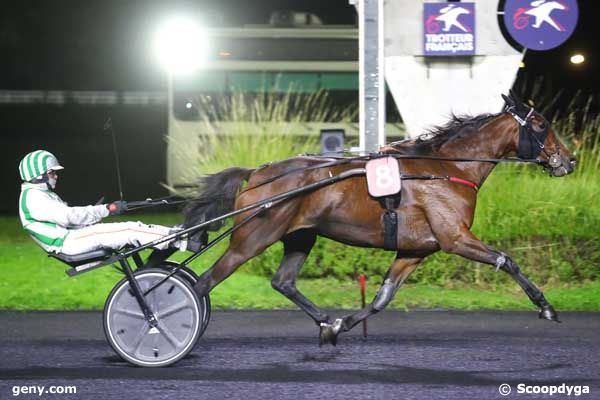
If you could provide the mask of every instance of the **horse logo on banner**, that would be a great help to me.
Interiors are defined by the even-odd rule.
[[[459,3],[455,4],[439,3],[424,3],[424,56],[438,55],[447,56],[473,55],[475,50],[475,38],[474,34],[475,28],[475,3]]]
[[[558,46],[568,39],[573,32],[577,23],[578,15],[578,9],[576,0],[562,0],[558,1],[538,0],[531,1],[517,0],[507,0],[504,13],[504,19],[507,29],[513,38],[524,47],[536,50],[547,50]]]
[[[445,32],[449,32],[452,27],[456,27],[464,32],[471,32],[470,28],[465,26],[458,21],[459,16],[465,14],[472,14],[467,8],[459,7],[452,4],[448,6],[441,9],[439,15],[432,15],[428,18],[428,22],[427,26],[428,30],[428,33],[439,33],[440,26],[433,21],[440,21],[444,23],[444,27],[442,30]]]

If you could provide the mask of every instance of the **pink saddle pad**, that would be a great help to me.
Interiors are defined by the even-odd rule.
[[[392,195],[399,193],[401,189],[401,181],[398,160],[392,157],[386,157],[368,161],[366,165],[367,182],[369,194],[374,197],[380,197]]]

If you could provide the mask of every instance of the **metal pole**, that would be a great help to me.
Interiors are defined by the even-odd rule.
[[[370,152],[378,150],[379,146],[385,144],[385,84],[384,73],[385,67],[384,50],[384,9],[383,0],[350,0],[351,4],[358,4],[359,26],[359,146],[361,151]]]

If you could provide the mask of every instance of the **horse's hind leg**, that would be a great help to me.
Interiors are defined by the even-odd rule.
[[[289,299],[304,311],[318,324],[325,322],[329,322],[329,316],[325,313],[309,300],[296,288],[295,284],[296,278],[300,270],[315,242],[316,238],[316,234],[314,231],[305,229],[291,233],[282,239],[284,246],[284,257],[276,273],[271,282],[272,287]]]
[[[199,277],[198,282],[194,285],[194,289],[201,298],[209,293],[212,289],[229,276],[240,266],[248,260],[261,253],[268,247],[281,238],[285,233],[287,226],[272,219],[264,220],[259,217],[242,227],[233,234],[231,238],[229,247],[225,253],[218,259],[212,267],[207,270]]]
[[[320,334],[320,343],[330,343],[335,345],[337,341],[337,336],[340,332],[344,332],[348,331],[363,320],[385,308],[393,298],[396,292],[402,284],[417,267],[423,258],[397,258],[389,269],[383,282],[377,294],[373,300],[369,305],[355,313],[337,320],[332,324],[322,324]]]

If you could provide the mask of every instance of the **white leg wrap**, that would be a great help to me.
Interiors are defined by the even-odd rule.
[[[497,259],[495,265],[496,266],[495,271],[498,272],[501,267],[506,263],[507,259],[505,255],[503,254],[501,254]]]

